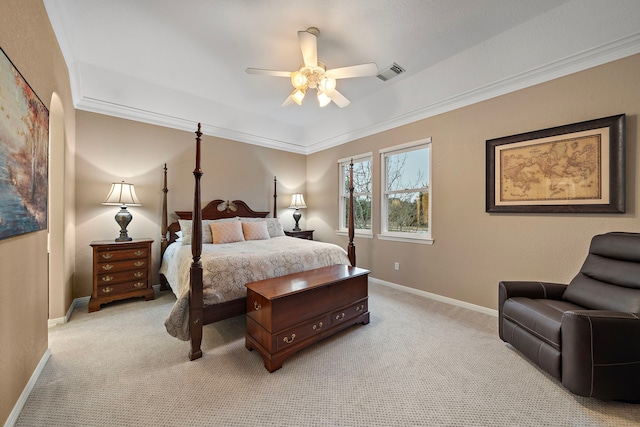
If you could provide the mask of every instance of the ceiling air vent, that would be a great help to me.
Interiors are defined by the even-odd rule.
[[[405,70],[405,69],[401,67],[401,66],[394,62],[392,65],[385,69],[380,72],[377,76],[380,80],[386,81],[406,71]]]

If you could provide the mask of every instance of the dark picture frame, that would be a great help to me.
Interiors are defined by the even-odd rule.
[[[0,240],[23,234],[46,229],[48,218],[48,160],[49,132],[49,111],[6,54],[4,50],[0,49],[0,224]]]
[[[625,155],[626,149],[625,114],[607,117],[494,139],[486,140],[486,212],[525,213],[625,213]]]

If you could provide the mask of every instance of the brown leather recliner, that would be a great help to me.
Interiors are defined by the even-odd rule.
[[[526,281],[503,281],[499,283],[499,334],[501,339],[514,347],[542,369],[560,381],[569,390],[578,395],[608,400],[640,400],[640,233],[613,232],[593,237],[587,257],[580,271],[569,285]]]

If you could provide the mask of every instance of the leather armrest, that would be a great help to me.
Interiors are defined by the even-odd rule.
[[[640,318],[637,314],[598,310],[576,310],[563,313],[561,325],[562,349],[562,384],[571,391],[579,395],[607,399],[634,400],[640,399],[640,389],[637,385],[640,380]]]
[[[553,299],[560,300],[567,286],[566,284],[531,281],[499,281],[498,317],[499,335],[501,339],[505,340],[503,334],[503,305],[508,298],[517,297],[525,297],[535,299]]]
[[[525,297],[535,299],[551,299],[560,300],[568,285],[564,284],[531,281],[501,281],[499,284],[499,305],[498,303],[499,312],[501,315],[503,303],[509,298],[516,297]]]

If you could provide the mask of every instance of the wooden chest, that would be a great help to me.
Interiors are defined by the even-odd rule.
[[[246,347],[250,350],[256,349],[262,355],[267,371],[272,372],[281,367],[285,359],[302,349],[349,326],[359,323],[369,324],[368,297],[368,270],[344,265],[335,265],[313,270],[247,284],[247,320]]]
[[[150,239],[137,239],[127,242],[101,241],[95,241],[91,243],[93,250],[93,288],[88,310],[90,312],[100,310],[100,305],[117,300],[134,297],[143,297],[147,300],[154,299],[154,291],[151,285],[151,245],[154,241]]]

